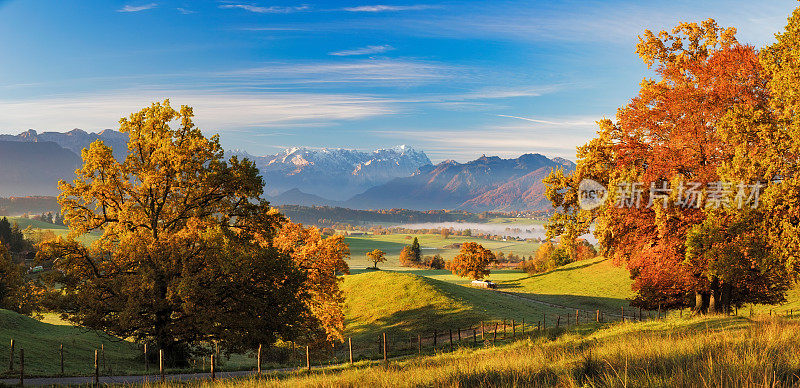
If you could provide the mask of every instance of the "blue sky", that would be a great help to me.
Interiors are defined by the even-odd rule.
[[[585,1],[335,1],[174,1],[0,0],[0,133],[17,133],[30,128],[42,131],[65,131],[76,127],[91,131],[116,127],[119,118],[156,100],[170,98],[174,105],[186,104],[195,107],[196,121],[207,134],[219,133],[226,149],[243,149],[254,155],[274,153],[284,147],[301,146],[370,149],[406,144],[425,151],[435,162],[446,159],[469,160],[484,154],[514,157],[531,151],[574,159],[575,148],[593,136],[597,119],[613,116],[617,108],[633,97],[648,71],[634,53],[637,36],[645,29],[662,30],[682,21],[700,21],[713,16],[721,25],[737,27],[740,41],[763,47],[781,30],[796,1]]]

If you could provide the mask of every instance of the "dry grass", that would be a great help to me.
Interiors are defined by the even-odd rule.
[[[476,350],[461,349],[453,353],[393,362],[390,367],[362,364],[352,368],[319,370],[312,373],[296,372],[259,379],[244,379],[213,382],[194,382],[191,386],[212,387],[242,386],[385,387],[407,386],[460,387],[554,386],[565,387],[632,387],[645,386],[668,387],[771,387],[794,386],[800,383],[800,323],[778,318],[762,317],[753,321],[743,318],[709,317],[614,325],[595,331],[588,327],[583,330],[539,335],[501,347]]]

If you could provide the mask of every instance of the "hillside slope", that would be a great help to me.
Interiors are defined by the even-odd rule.
[[[72,326],[46,323],[6,310],[0,309],[0,363],[2,372],[6,372],[9,362],[9,348],[11,339],[15,340],[15,365],[18,365],[19,349],[25,349],[26,367],[26,374],[31,376],[54,375],[60,374],[59,355],[59,345],[64,344],[65,368],[68,374],[90,375],[93,370],[94,350],[104,345],[106,361],[109,366],[113,366],[113,373],[124,373],[130,370],[138,370],[142,366],[135,358],[140,354],[135,345],[106,335]]]
[[[623,266],[616,266],[610,260],[603,258],[597,258],[572,263],[541,274],[533,275],[525,275],[515,279],[501,280],[500,285],[502,290],[507,291],[546,302],[592,311],[598,309],[613,313],[618,313],[620,307],[628,307],[629,303],[627,299],[635,296],[631,290],[631,280],[627,269]]]
[[[430,335],[435,329],[441,333],[449,329],[476,327],[482,321],[513,319],[520,323],[524,318],[528,324],[533,324],[544,315],[568,314],[565,310],[530,302],[508,295],[490,290],[467,287],[413,274],[381,271],[346,276],[342,286],[346,296],[345,309],[347,336],[352,336],[354,340],[366,337],[372,338],[384,331],[391,335],[412,334]]]

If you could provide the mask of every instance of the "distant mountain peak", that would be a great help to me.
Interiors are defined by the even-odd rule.
[[[432,164],[423,151],[417,151],[406,144],[389,148],[381,148],[371,151],[362,151],[353,149],[333,148],[289,147],[273,155],[253,156],[248,154],[250,159],[254,160],[266,182],[266,192],[273,196],[279,195],[283,199],[287,198],[286,192],[296,188],[304,193],[334,200],[344,200],[371,187],[377,186],[395,178],[411,176],[418,168]],[[297,192],[288,192],[289,196]]]
[[[561,160],[551,159],[539,154],[524,154],[517,158],[504,159],[497,156],[484,155],[476,159],[462,164],[453,160],[446,160],[434,166],[420,168],[413,176],[405,178],[397,178],[383,185],[371,188],[345,202],[345,206],[364,209],[389,208],[398,207],[419,210],[442,209],[461,209],[473,211],[496,210],[528,210],[545,208],[550,206],[544,195],[542,180],[552,169],[561,167],[571,169],[570,165],[566,164]]]

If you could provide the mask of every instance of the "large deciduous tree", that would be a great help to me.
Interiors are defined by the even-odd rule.
[[[708,189],[722,181],[739,183],[769,182],[779,177],[793,175],[783,159],[796,160],[792,154],[777,155],[785,150],[786,135],[776,126],[772,77],[757,50],[736,40],[734,28],[721,28],[711,19],[699,24],[682,22],[670,32],[653,33],[647,30],[641,38],[636,50],[648,66],[655,68],[656,79],[643,79],[639,94],[617,112],[616,121],[605,119],[599,122],[598,136],[578,149],[578,166],[571,175],[556,170],[546,181],[548,197],[559,210],[548,225],[550,236],[558,235],[568,244],[595,222],[595,233],[606,255],[627,264],[637,293],[634,303],[648,308],[693,306],[699,311],[721,312],[745,302],[777,302],[782,300],[792,277],[792,271],[787,262],[792,256],[776,250],[787,227],[771,220],[773,209],[765,210],[776,189],[770,184],[761,207],[708,206]],[[579,184],[585,179],[595,180],[609,189],[609,200],[600,207],[585,210],[580,207]],[[686,184],[698,183],[697,205],[693,205]],[[798,205],[784,202],[786,214],[797,212]],[[795,56],[783,63],[797,70]],[[763,229],[772,239],[758,234]],[[776,47],[768,52],[780,53]],[[724,201],[732,199],[726,192]]]
[[[58,199],[70,231],[69,238],[43,244],[42,254],[56,259],[56,268],[62,273],[63,297],[59,306],[70,320],[82,326],[149,343],[165,351],[169,361],[180,364],[202,341],[218,341],[222,348],[231,351],[251,349],[261,343],[271,343],[277,338],[295,338],[303,319],[311,315],[304,301],[307,275],[296,266],[288,253],[267,243],[273,239],[282,217],[261,200],[263,182],[252,162],[234,157],[226,160],[217,135],[206,138],[192,121],[193,110],[185,105],[174,111],[168,100],[151,106],[120,120],[120,131],[129,135],[128,154],[123,163],[115,160],[111,149],[98,140],[82,152],[83,164],[73,182],[60,182]],[[73,239],[90,232],[99,232],[103,235],[88,247]]]

